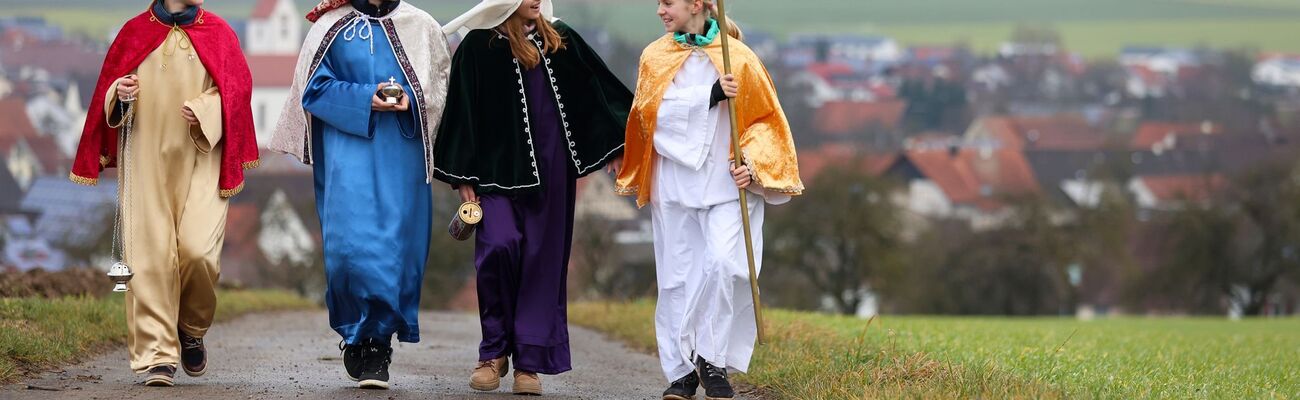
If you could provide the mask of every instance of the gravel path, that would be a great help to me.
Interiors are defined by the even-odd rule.
[[[210,351],[209,370],[204,377],[192,378],[178,373],[176,388],[151,388],[137,384],[142,378],[129,371],[125,350],[117,349],[80,364],[53,371],[0,389],[1,399],[185,399],[190,400],[281,399],[395,399],[420,398],[459,399],[522,399],[510,394],[511,377],[504,378],[501,389],[492,393],[475,392],[468,387],[468,376],[476,360],[480,335],[476,314],[428,313],[421,314],[422,343],[396,345],[391,369],[391,391],[360,390],[344,376],[337,336],[329,328],[324,311],[255,314],[213,327],[206,341]],[[542,376],[546,397],[552,399],[658,399],[665,385],[655,357],[634,352],[587,329],[570,327],[574,370],[557,376]]]

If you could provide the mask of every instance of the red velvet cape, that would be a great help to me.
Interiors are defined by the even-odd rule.
[[[201,10],[193,23],[179,26],[189,37],[200,60],[218,88],[222,98],[223,148],[218,189],[221,197],[230,197],[242,190],[244,182],[244,170],[257,167],[259,157],[251,111],[252,77],[237,36],[224,19],[206,10]],[[103,110],[106,92],[115,80],[130,73],[137,68],[150,53],[160,46],[172,28],[158,20],[147,10],[125,23],[108,50],[92,98],[70,176],[73,181],[84,184],[95,184],[102,169],[116,166],[118,131],[109,127]]]

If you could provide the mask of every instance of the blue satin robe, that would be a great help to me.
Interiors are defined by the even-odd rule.
[[[395,332],[401,342],[419,342],[417,314],[431,231],[431,188],[425,180],[425,162],[418,115],[413,102],[410,112],[372,112],[371,101],[379,83],[394,77],[410,96],[410,87],[381,26],[372,21],[367,38],[364,23],[353,27],[353,35],[340,35],[330,47],[317,71],[313,74],[303,94],[303,106],[312,116],[312,154],[317,210],[320,217],[327,282],[326,299],[331,327],[351,345],[371,338],[388,343]]]

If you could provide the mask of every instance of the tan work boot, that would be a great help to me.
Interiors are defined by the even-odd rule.
[[[542,395],[542,389],[539,376],[535,373],[515,370],[514,374],[513,393],[517,395]]]
[[[492,360],[480,361],[471,376],[470,387],[475,390],[484,391],[489,391],[496,390],[500,385],[500,378],[505,376],[508,370],[508,359],[504,357]]]

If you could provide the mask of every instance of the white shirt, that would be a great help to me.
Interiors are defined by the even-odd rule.
[[[698,49],[689,56],[666,91],[657,116],[654,144],[659,157],[657,161],[654,196],[656,200],[693,208],[706,208],[718,204],[738,201],[738,192],[729,170],[730,121],[722,112],[727,106],[725,101],[710,109],[710,98],[713,86],[720,76],[709,57]]]

